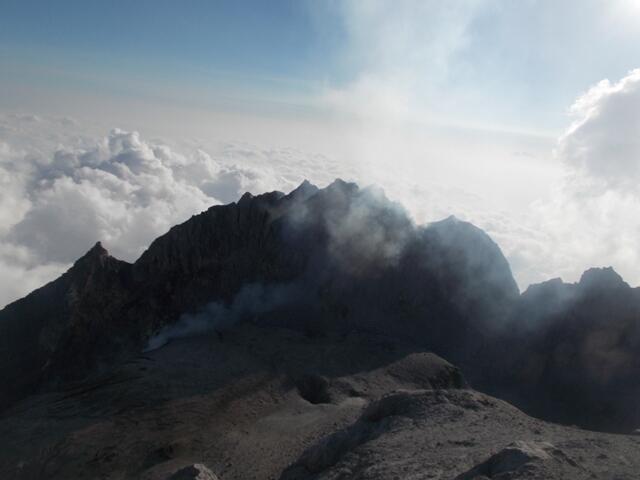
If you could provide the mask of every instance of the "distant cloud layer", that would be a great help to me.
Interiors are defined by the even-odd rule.
[[[556,276],[575,281],[587,267],[612,265],[631,284],[640,284],[640,251],[637,247],[640,236],[640,109],[640,70],[633,71],[617,82],[602,81],[578,98],[570,110],[574,120],[558,140],[555,155],[564,175],[547,194],[526,208],[497,211],[457,184],[444,184],[426,174],[409,179],[398,162],[403,152],[373,166],[367,165],[364,151],[353,165],[337,163],[322,155],[285,148],[266,149],[247,144],[221,143],[214,148],[188,142],[179,144],[144,137],[136,132],[114,129],[105,136],[88,133],[73,119],[0,114],[0,305],[16,299],[60,274],[99,239],[114,255],[125,260],[134,261],[155,237],[213,204],[233,202],[245,191],[259,193],[276,189],[289,191],[305,178],[322,185],[339,176],[365,184],[375,181],[385,188],[389,197],[404,204],[419,222],[439,220],[453,213],[485,229],[503,248],[521,287]]]
[[[105,138],[79,137],[80,127],[69,120],[23,116],[0,116],[0,281],[0,305],[27,293],[58,275],[97,241],[102,240],[114,256],[131,261],[136,259],[154,238],[166,232],[170,227],[215,204],[235,201],[245,191],[260,192],[275,189],[292,189],[302,178],[290,178],[276,174],[269,164],[258,165],[265,153],[258,149],[247,150],[241,146],[224,145],[220,154],[223,158],[215,159],[203,150],[195,148],[186,153],[179,153],[161,142],[144,140],[138,133],[114,129]],[[291,152],[283,151],[266,153],[287,157]],[[229,160],[241,160],[251,156],[239,167]]]
[[[640,69],[632,71],[619,82],[613,83],[608,80],[603,80],[578,99],[573,106],[571,111],[575,117],[575,121],[559,142],[558,154],[568,167],[575,170],[577,180],[586,181],[593,192],[600,194],[607,190],[634,193],[638,191],[638,182],[640,178]]]
[[[539,225],[549,236],[552,246],[547,249],[549,266],[559,275],[575,276],[571,270],[592,265],[612,265],[632,284],[640,284],[640,251],[637,247],[640,240],[640,191],[638,187],[640,179],[640,70],[634,70],[617,82],[603,80],[577,99],[570,110],[575,120],[559,140],[556,154],[566,173],[553,198],[536,206]]]

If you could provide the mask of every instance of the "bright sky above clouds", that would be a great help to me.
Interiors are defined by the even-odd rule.
[[[154,237],[212,204],[234,201],[245,191],[288,190],[305,178],[322,185],[339,176],[362,184],[379,183],[391,198],[401,201],[419,224],[454,214],[481,226],[501,245],[521,287],[559,275],[572,282],[589,266],[613,265],[632,285],[640,284],[640,215],[640,71],[640,0],[278,1],[62,1],[0,0],[0,305],[13,300],[57,275],[99,239],[114,255],[133,261]]]

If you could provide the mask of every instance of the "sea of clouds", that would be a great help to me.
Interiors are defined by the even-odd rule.
[[[558,139],[554,156],[564,172],[553,186],[551,195],[543,196],[518,213],[483,209],[472,194],[457,189],[455,184],[443,185],[402,177],[390,159],[388,171],[376,177],[362,178],[349,166],[315,153],[283,148],[262,148],[257,145],[225,143],[204,147],[196,142],[174,143],[115,128],[101,133],[87,133],[82,125],[70,118],[0,114],[0,306],[57,277],[99,239],[115,257],[133,262],[156,236],[212,205],[235,201],[246,191],[257,193],[273,190],[290,191],[306,177],[321,186],[340,176],[366,184],[376,180],[392,199],[402,202],[419,222],[438,220],[452,213],[469,220],[486,230],[504,250],[522,289],[532,282],[559,276],[574,281],[587,267],[612,265],[632,284],[640,283],[640,251],[637,247],[640,236],[640,126],[640,70],[634,70],[617,82],[603,80],[577,99],[571,109],[572,123]]]
[[[97,240],[101,240],[113,256],[130,261],[135,260],[154,238],[164,233],[172,226],[213,205],[235,201],[246,191],[261,192],[276,189],[289,191],[304,179],[281,167],[282,162],[291,165],[302,163],[294,150],[263,150],[236,144],[220,144],[215,153],[208,153],[196,146],[182,146],[179,152],[161,140],[144,139],[138,132],[114,129],[103,136],[83,133],[83,127],[71,119],[28,115],[2,115],[0,119],[0,272],[0,306],[18,298],[62,273]]]

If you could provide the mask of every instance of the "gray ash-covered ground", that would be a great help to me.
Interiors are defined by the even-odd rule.
[[[475,472],[488,478],[633,479],[640,470],[640,437],[599,433],[547,423],[527,416],[511,405],[470,389],[458,369],[436,356],[379,336],[353,334],[312,338],[295,331],[244,324],[226,332],[222,340],[217,334],[175,341],[64,391],[30,397],[4,412],[0,420],[0,472],[3,479],[166,479],[185,467],[201,463],[221,480],[294,478],[435,479],[476,478]]]

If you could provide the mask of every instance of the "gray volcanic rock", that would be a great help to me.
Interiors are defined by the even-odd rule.
[[[218,480],[218,477],[214,474],[208,468],[201,464],[195,464],[188,466],[181,469],[169,477],[167,480]]]
[[[557,475],[557,471],[572,467],[579,470],[574,475],[581,475],[578,465],[561,451],[548,442],[526,441],[516,441],[492,456],[483,463],[456,477],[456,480],[471,480],[480,478],[501,479],[505,480],[522,477],[529,478],[552,478]]]
[[[279,480],[335,480],[349,478],[380,480],[397,477],[457,480],[483,480],[488,478],[504,480],[532,480],[633,479],[636,475],[638,439],[631,436],[604,434],[551,424],[529,417],[505,402],[470,390],[446,390],[411,390],[392,393],[370,404],[356,421],[315,443],[284,471]]]
[[[187,465],[204,464],[222,480],[315,479],[346,479],[381,480],[393,477],[450,480],[470,470],[519,441],[543,450],[551,459],[539,458],[529,452],[525,465],[512,461],[521,454],[508,455],[511,479],[635,479],[640,465],[638,436],[603,434],[548,423],[529,417],[508,403],[468,389],[459,370],[437,356],[376,335],[354,334],[311,338],[293,330],[243,324],[229,330],[221,340],[216,334],[177,340],[61,392],[35,395],[17,403],[0,416],[0,477],[18,480],[93,480],[97,478],[128,480],[165,480]],[[302,397],[293,380],[308,374],[326,378],[330,403],[312,403]]]
[[[430,388],[431,384],[453,389],[464,381],[459,370],[432,354],[414,352],[410,346],[380,337],[361,334],[339,335],[311,338],[292,330],[242,324],[227,332],[222,340],[215,334],[174,341],[164,347],[137,357],[113,369],[60,392],[36,395],[15,404],[0,417],[0,477],[19,480],[117,478],[121,479],[164,480],[180,468],[195,463],[203,463],[222,479],[275,478],[312,443],[354,421],[369,402],[395,389]],[[293,380],[312,374],[327,380],[328,403],[313,403],[303,398]],[[404,364],[409,371],[420,365],[425,369],[419,376],[410,371],[402,374]]]

